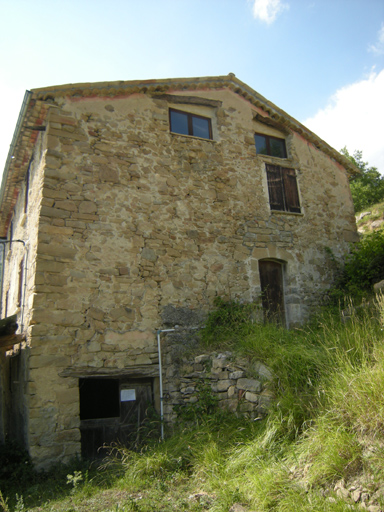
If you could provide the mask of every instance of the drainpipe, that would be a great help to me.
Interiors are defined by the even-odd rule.
[[[2,265],[0,279],[0,319],[3,306],[3,288],[4,274],[4,270],[5,250],[5,243],[6,239],[2,240],[0,240],[0,242],[2,249]]]
[[[169,329],[157,330],[158,357],[159,359],[159,377],[160,399],[160,410],[161,432],[161,440],[164,440],[164,422],[163,401],[163,394],[162,371],[162,365],[161,348],[160,337],[161,333],[168,332],[172,332],[176,331],[175,327],[174,329]]]
[[[28,262],[28,246],[24,243],[25,252],[24,259],[24,269],[23,276],[22,276],[24,280],[23,286],[23,290],[21,308],[21,312],[20,327],[22,333],[24,330],[24,322],[25,304],[26,296],[27,284]]]
[[[160,399],[160,409],[161,431],[161,439],[164,440],[164,420],[163,401],[164,399],[163,394],[162,371],[162,360],[161,351],[160,334],[164,333],[187,330],[196,330],[201,327],[194,327],[180,328],[179,329],[177,325],[174,329],[169,329],[157,330],[158,357],[159,361],[159,377]]]

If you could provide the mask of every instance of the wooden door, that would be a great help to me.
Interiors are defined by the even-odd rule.
[[[139,444],[142,440],[143,434],[143,426],[148,414],[148,409],[153,402],[152,397],[152,381],[138,380],[128,382],[121,385],[120,390],[120,423],[119,434],[120,442],[127,446]]]
[[[108,453],[109,447],[115,444],[129,447],[133,447],[141,441],[142,426],[147,417],[148,409],[153,402],[153,392],[152,379],[133,379],[85,378],[79,380],[80,398],[80,421],[82,456],[88,459],[103,457]]]
[[[285,325],[284,291],[283,290],[283,273],[282,264],[276,261],[266,260],[259,260],[259,268],[262,298],[262,304],[264,312],[264,317],[265,321],[271,321]]]

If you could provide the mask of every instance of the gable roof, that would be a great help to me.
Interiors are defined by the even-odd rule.
[[[21,184],[24,178],[33,152],[33,148],[39,132],[44,130],[44,123],[49,107],[55,106],[55,101],[62,97],[80,98],[125,96],[138,93],[146,93],[154,96],[177,91],[192,91],[198,89],[217,89],[228,88],[265,112],[265,116],[256,115],[255,119],[285,131],[293,131],[299,134],[310,143],[326,154],[345,169],[349,175],[359,174],[359,170],[346,158],[303,125],[236,77],[232,72],[225,76],[209,77],[143,80],[70,84],[40,88],[26,91],[4,170],[0,192],[0,236],[5,237]]]

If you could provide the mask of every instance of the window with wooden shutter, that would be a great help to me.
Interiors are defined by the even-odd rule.
[[[301,211],[295,170],[275,165],[266,164],[269,197],[271,210],[284,211],[298,213],[302,212]]]

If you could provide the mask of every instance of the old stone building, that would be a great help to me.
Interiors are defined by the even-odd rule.
[[[26,446],[40,468],[70,457],[117,438],[123,439],[131,416],[140,424],[140,404],[150,400],[159,408],[159,332],[179,326],[198,327],[217,296],[246,302],[259,301],[266,317],[273,315],[288,326],[303,323],[333,280],[333,257],[340,258],[357,235],[347,173],[356,172],[352,164],[313,133],[231,74],[219,77],[67,85],[27,91],[7,161],[0,193],[0,225],[4,263],[2,290],[2,319],[17,315],[18,331],[1,342],[0,439],[16,438]]]

